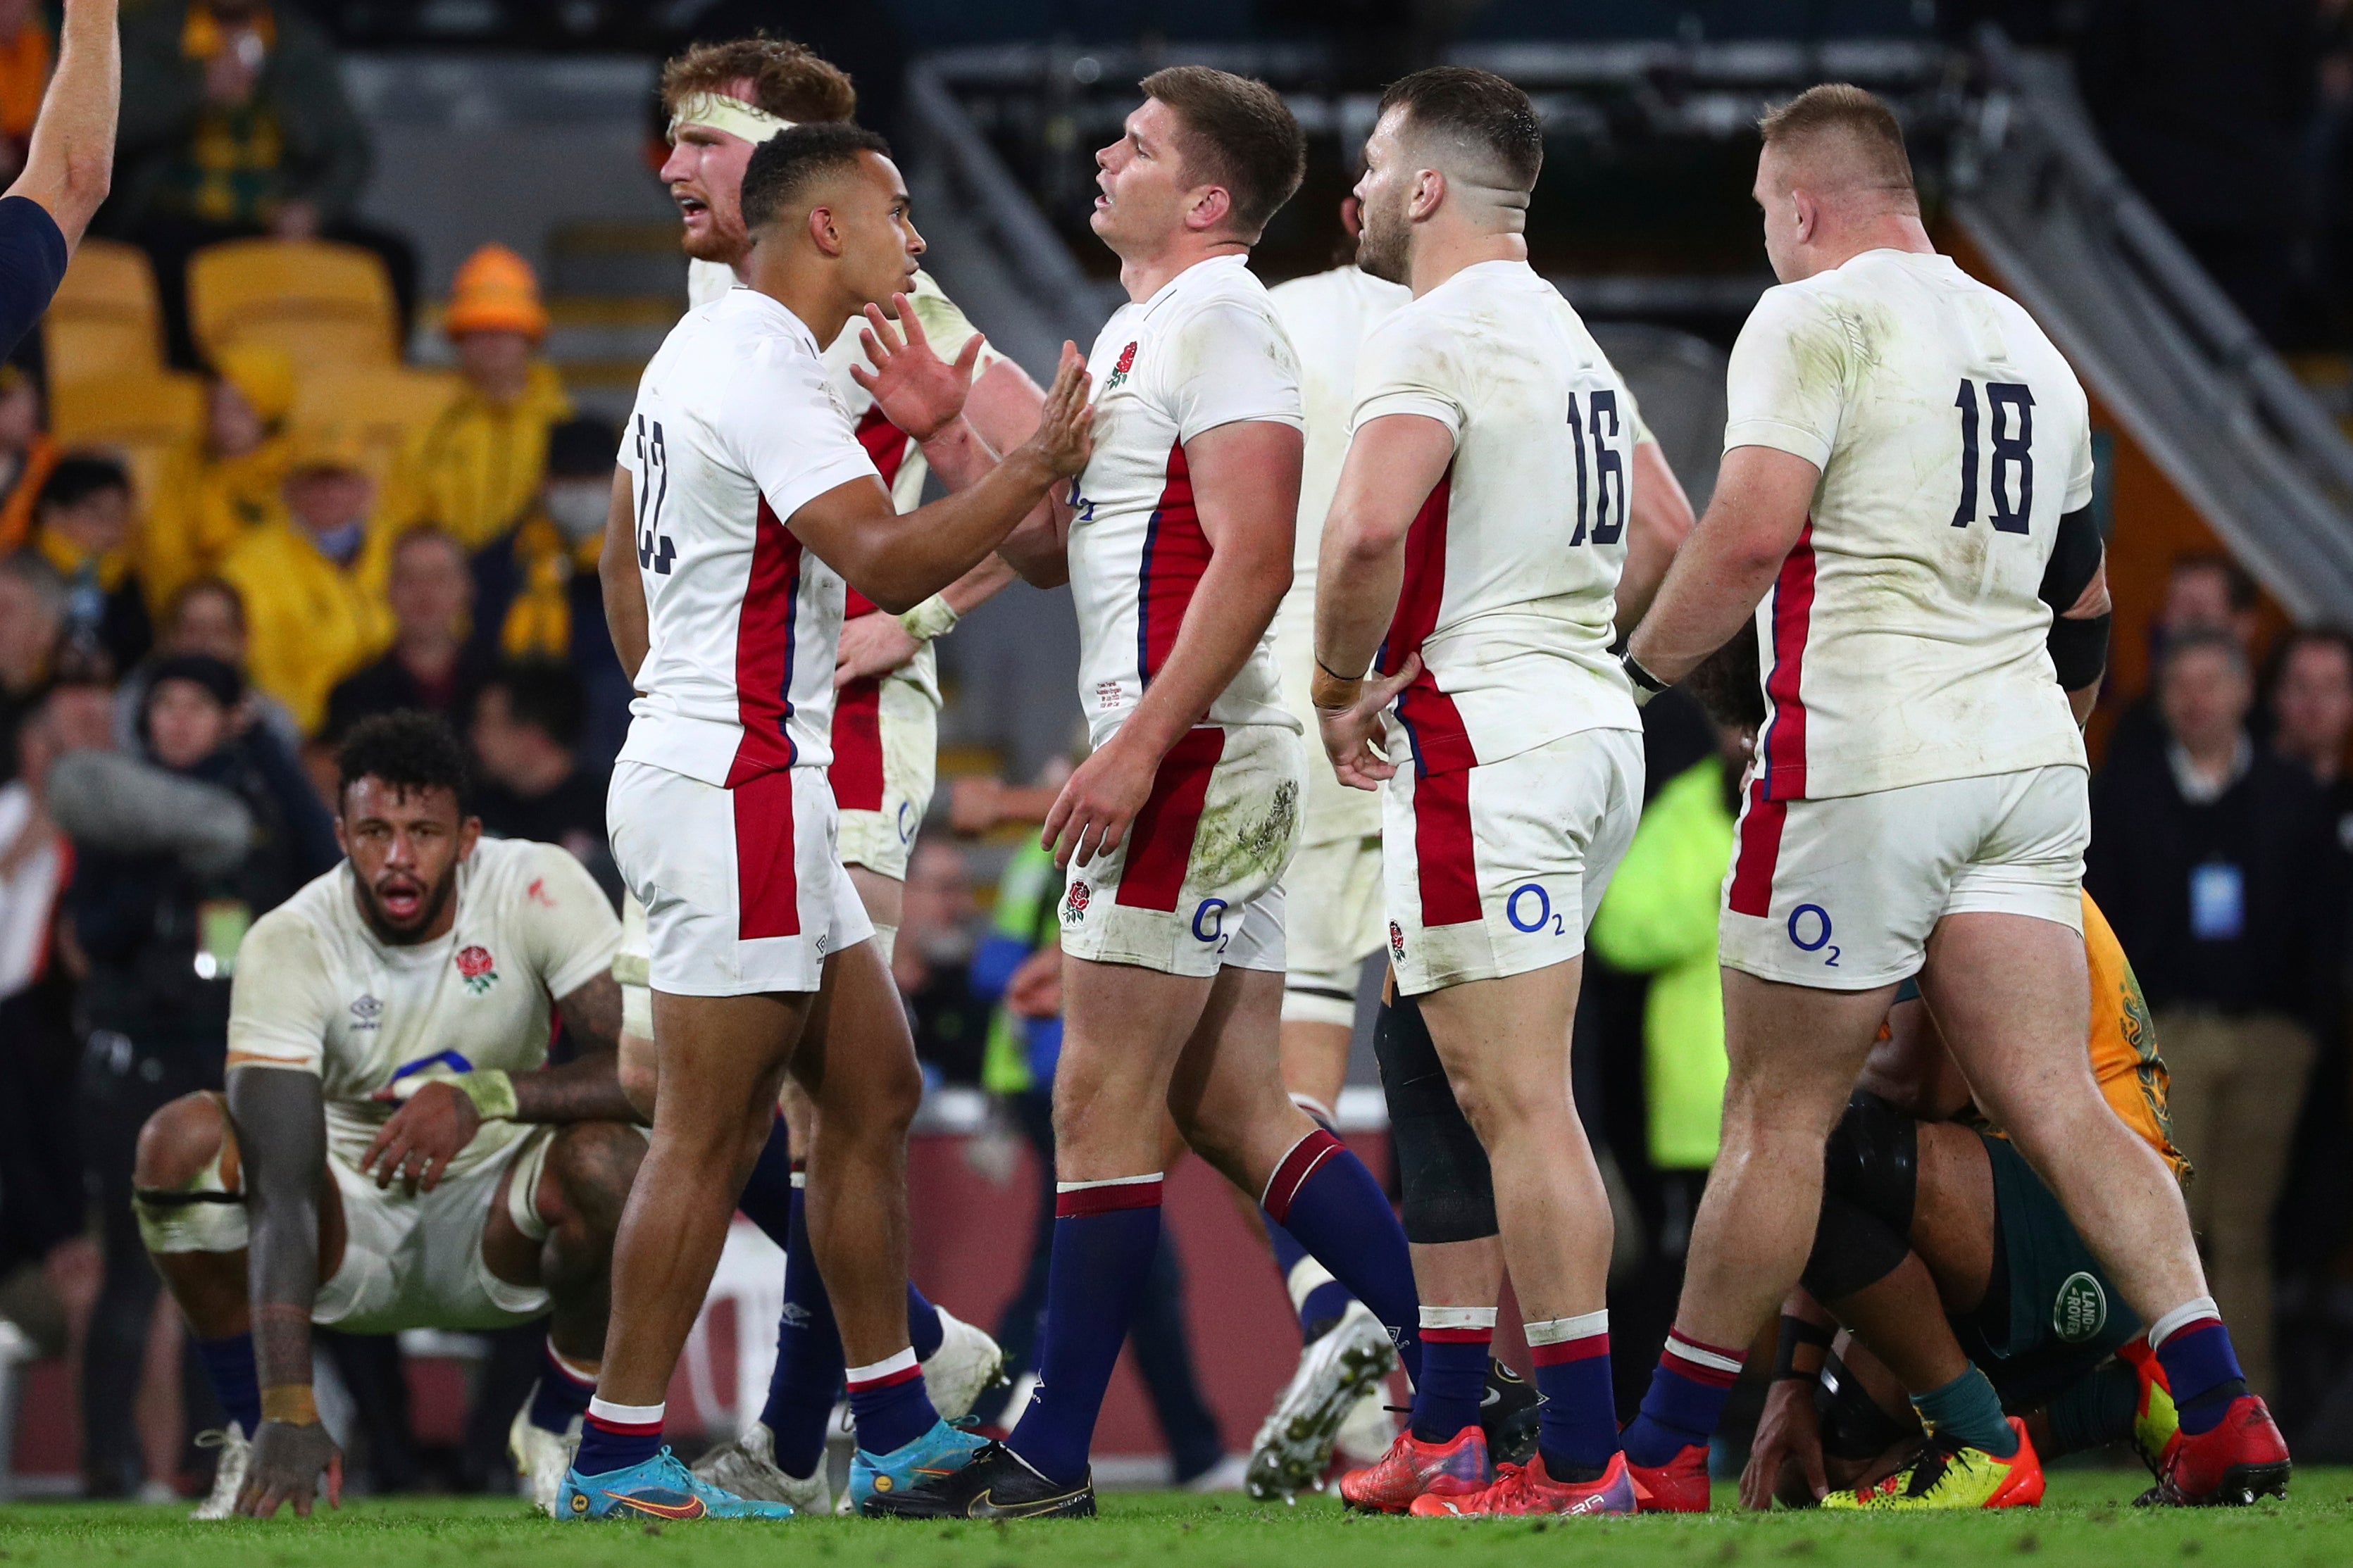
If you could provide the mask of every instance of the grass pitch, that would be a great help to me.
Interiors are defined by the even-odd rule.
[[[1742,1514],[1721,1486],[1711,1515],[1587,1521],[1447,1522],[1349,1517],[1327,1496],[1289,1509],[1172,1493],[1110,1494],[1096,1521],[936,1525],[826,1519],[780,1525],[704,1522],[659,1526],[556,1524],[504,1500],[360,1501],[311,1521],[190,1525],[178,1510],[126,1505],[22,1505],[0,1510],[0,1557],[16,1565],[153,1564],[191,1568],[648,1568],[651,1565],[931,1568],[1170,1568],[1342,1564],[1348,1568],[1608,1563],[1619,1568],[1682,1563],[1842,1568],[1847,1564],[1968,1564],[2039,1557],[2070,1567],[2254,1564],[2261,1568],[2338,1568],[2353,1562],[2353,1469],[2300,1469],[2289,1500],[2241,1510],[2141,1510],[2129,1506],[2141,1485],[2137,1470],[2055,1474],[2042,1509],[1990,1514],[1852,1518],[1804,1513]]]

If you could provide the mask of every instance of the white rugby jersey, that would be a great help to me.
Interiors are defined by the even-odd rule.
[[[638,558],[648,602],[649,651],[638,677],[630,733],[619,755],[726,787],[786,766],[821,766],[829,763],[834,660],[844,603],[843,581],[805,550],[786,522],[803,504],[849,480],[879,478],[805,323],[775,299],[745,287],[681,318],[644,373],[618,458],[632,478]]]
[[[1756,617],[1768,718],[1757,749],[1767,799],[1822,798],[2059,764],[2085,765],[2083,742],[2044,646],[2052,612],[2037,596],[2061,516],[2088,504],[2094,481],[2086,397],[2068,364],[2022,308],[1940,256],[1881,249],[1762,296],[1730,358],[1725,447],[1767,446],[1800,457],[1821,469],[1808,523]]]
[[[483,838],[457,873],[455,925],[439,940],[410,946],[385,945],[359,914],[350,862],[325,872],[255,923],[237,952],[227,1037],[228,1062],[295,1068],[322,1076],[330,1152],[354,1167],[396,1106],[368,1098],[423,1068],[536,1071],[546,1060],[553,1002],[609,970],[619,942],[620,925],[593,879],[566,850],[545,843]],[[453,1176],[477,1167],[530,1131],[526,1123],[489,1121],[448,1167]]]
[[[1081,628],[1080,700],[1097,746],[1113,733],[1167,657],[1212,552],[1195,508],[1184,443],[1215,427],[1240,421],[1269,421],[1303,426],[1297,362],[1263,289],[1240,255],[1201,261],[1179,273],[1145,301],[1125,304],[1105,323],[1090,356],[1094,417],[1092,455],[1072,494],[1076,512],[1068,540],[1069,575]],[[1214,724],[1272,723],[1297,731],[1299,723],[1282,704],[1269,628],[1241,670],[1212,704],[1204,721]]]
[[[1379,653],[1378,668],[1392,674],[1417,652],[1426,667],[1392,710],[1421,774],[1500,761],[1583,729],[1641,727],[1630,687],[1610,649],[1615,592],[1625,556],[1636,427],[1626,387],[1572,307],[1524,261],[1489,261],[1465,268],[1380,323],[1365,342],[1353,425],[1403,413],[1436,419],[1454,435],[1456,455],[1409,528],[1399,604]]]

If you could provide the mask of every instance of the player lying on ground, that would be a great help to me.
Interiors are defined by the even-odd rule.
[[[1741,1489],[1748,1507],[1767,1507],[1774,1495],[1804,1505],[1878,1510],[2030,1506],[2042,1497],[2043,1459],[2128,1440],[2159,1475],[2177,1426],[2171,1402],[2134,1316],[2052,1194],[2007,1140],[1983,1128],[1968,1090],[1916,992],[1902,993],[1827,1151],[1823,1205],[1803,1285],[1784,1306],[1775,1381]],[[2136,978],[2106,922],[2087,895],[2084,910],[2092,1007],[2088,1058],[2107,1104],[2179,1175],[2186,1166],[2168,1140],[2165,1070]],[[1825,1375],[1832,1323],[1852,1336]]]
[[[1625,667],[1646,692],[1680,679],[1755,619],[1770,712],[1749,777],[1720,930],[1728,1071],[1721,1151],[1695,1219],[1677,1321],[1624,1446],[1652,1507],[1706,1507],[1705,1450],[1746,1351],[1800,1276],[1821,1200],[1821,1153],[1900,983],[1915,974],[1981,1106],[2049,1184],[2149,1333],[2179,1407],[2183,1436],[2167,1458],[2168,1493],[2199,1501],[2237,1500],[2285,1485],[2288,1454],[2261,1400],[2249,1394],[2200,1268],[2180,1194],[2163,1161],[2110,1114],[2080,1053],[2088,1025],[2080,889],[2090,823],[2079,714],[2097,690],[2107,626],[2086,396],[2067,363],[2024,310],[1937,255],[1923,226],[1900,128],[1883,103],[1852,86],[1819,86],[1765,117],[1756,192],[1775,276],[1730,359],[1725,458],[1711,506],[1631,639]]]
[[[889,967],[908,856],[933,790],[940,700],[932,640],[1012,579],[1012,570],[993,553],[947,589],[899,616],[883,613],[854,590],[847,591],[828,774],[839,809],[838,847]],[[693,305],[708,304],[744,282],[751,253],[739,206],[743,174],[754,149],[795,123],[849,121],[857,100],[849,76],[797,43],[759,37],[692,47],[664,68],[663,93],[673,148],[663,172],[680,210]],[[822,1510],[829,1502],[822,1453],[845,1369],[839,1336],[800,1213],[805,1176],[791,1151],[810,1146],[815,1108],[789,1078],[769,1137],[738,1204],[787,1254],[776,1359],[759,1419],[697,1460],[695,1471],[735,1494]],[[919,505],[930,468],[922,445],[892,423],[857,374],[869,368],[863,317],[846,324],[825,352],[827,376],[902,513]],[[941,1310],[909,1283],[909,1330],[931,1399],[944,1419],[959,1418],[999,1370],[1003,1357],[988,1335]],[[1034,431],[1041,394],[1020,367],[982,344],[964,416],[995,450],[1010,450]],[[977,334],[925,272],[913,276],[912,331],[953,362]],[[651,1106],[650,998],[643,989],[644,924],[640,907],[622,963],[636,963],[624,1002],[641,1001],[639,1026],[622,1037],[625,1082],[642,1060]]]
[[[1610,652],[1616,595],[1631,559],[1649,573],[1625,588],[1639,605],[1665,569],[1670,548],[1630,548],[1630,403],[1622,383],[1572,308],[1527,265],[1523,226],[1542,160],[1542,132],[1526,95],[1492,72],[1438,67],[1392,85],[1366,152],[1361,266],[1411,287],[1414,297],[1365,342],[1351,445],[1324,532],[1314,637],[1323,744],[1343,784],[1385,790],[1388,933],[1398,991],[1416,999],[1445,1074],[1493,1170],[1493,1231],[1422,1230],[1415,1255],[1425,1352],[1410,1426],[1379,1464],[1343,1479],[1343,1496],[1356,1508],[1462,1514],[1631,1513],[1636,1493],[1619,1447],[1609,1369],[1605,1286],[1611,1243],[1609,1201],[1570,1095],[1569,1049],[1586,928],[1631,838],[1643,791],[1638,710]],[[1493,1465],[1479,1420],[1503,1263],[1507,1260],[1533,1351],[1542,1403],[1537,1452],[1524,1464]]]
[[[1285,875],[1287,967],[1281,1026],[1283,1082],[1296,1102],[1326,1123],[1345,1079],[1357,992],[1367,957],[1385,949],[1379,795],[1343,786],[1333,772],[1310,758],[1298,851]],[[1339,205],[1348,259],[1342,266],[1274,287],[1268,295],[1300,359],[1305,441],[1292,584],[1274,621],[1284,703],[1303,726],[1313,726],[1314,624],[1318,554],[1350,437],[1359,356],[1369,331],[1413,298],[1408,286],[1371,275],[1355,263],[1362,204],[1352,193]],[[1306,1351],[1253,1444],[1249,1479],[1253,1493],[1277,1489],[1284,1478],[1329,1463],[1312,1439],[1330,1427],[1329,1358],[1313,1353],[1316,1340],[1346,1319],[1370,1317],[1277,1225],[1268,1234],[1299,1316]],[[1630,627],[1693,521],[1690,503],[1628,392],[1624,414],[1633,439],[1630,557],[1617,599],[1617,625]],[[1480,1415],[1493,1458],[1523,1463],[1528,1455],[1516,1435],[1500,1450],[1493,1438],[1535,1408],[1532,1390],[1492,1357]],[[1342,1418],[1332,1445],[1352,1465],[1381,1458],[1397,1433],[1378,1392],[1368,1392]],[[1417,1239],[1411,1207],[1405,1223],[1409,1242]]]
[[[604,1349],[612,1240],[645,1144],[615,1072],[620,999],[609,971],[619,929],[601,891],[567,851],[540,843],[480,839],[480,822],[464,813],[465,753],[440,721],[408,711],[358,724],[340,750],[335,831],[349,858],[256,923],[237,954],[225,1094],[191,1094],[160,1110],[141,1131],[134,1178],[142,1232],[228,1416],[213,1496],[195,1518],[308,1512],[322,1471],[331,1501],[340,1501],[341,1458],[312,1398],[311,1323],[358,1332],[494,1329],[553,1313],[540,1384],[516,1426],[518,1457],[543,1507],[552,1500],[567,1433],[585,1413]],[[560,1019],[575,1059],[546,1067],[552,1019]]]
[[[1093,228],[1120,257],[1129,299],[1094,343],[1099,424],[1094,458],[1047,526],[1023,530],[1002,552],[1036,582],[1070,581],[1082,624],[1080,691],[1096,744],[1058,798],[1043,833],[1069,876],[1061,905],[1065,1034],[1054,1085],[1058,1196],[1038,1394],[1010,1435],[956,1474],[867,1502],[869,1513],[1084,1515],[1095,1511],[1087,1453],[1101,1402],[1158,1240],[1166,1119],[1371,1308],[1415,1370],[1414,1299],[1404,1238],[1379,1187],[1359,1162],[1283,1094],[1277,1037],[1284,964],[1281,877],[1292,853],[1305,761],[1296,722],[1282,707],[1267,628],[1289,580],[1302,447],[1296,360],[1245,259],[1267,222],[1301,180],[1304,137],[1277,94],[1261,83],[1189,66],[1153,75],[1119,142],[1103,151]],[[1333,1385],[1350,1399],[1395,1363],[1387,1339],[1356,1338],[1318,1350],[1346,1363]]]
[[[562,1495],[568,1517],[789,1517],[790,1505],[739,1498],[692,1475],[660,1446],[663,1395],[718,1258],[736,1198],[768,1138],[784,1075],[792,1071],[817,1103],[805,1217],[841,1333],[862,1458],[876,1486],[959,1458],[976,1441],[944,1426],[926,1397],[908,1333],[904,1140],[921,1089],[902,1011],[835,847],[833,795],[825,777],[845,581],[886,609],[908,609],[969,571],[1087,455],[1091,423],[1083,367],[1069,349],[1033,440],[1000,461],[960,414],[977,343],[953,370],[900,342],[878,307],[907,288],[923,247],[908,217],[908,195],[881,138],[842,123],[784,131],[758,146],[745,169],[740,205],[752,244],[749,286],[685,317],[645,373],[617,482],[602,572],[617,649],[641,694],[615,777],[610,813],[617,863],[647,910],[658,1074],[653,1142],[615,1247],[613,1321],[597,1395]],[[864,306],[878,334],[877,398],[913,379],[930,389],[896,414],[957,492],[901,517],[827,382],[819,350]]]

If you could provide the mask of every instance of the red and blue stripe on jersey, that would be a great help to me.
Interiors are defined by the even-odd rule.
[[[1137,669],[1139,684],[1146,688],[1172,652],[1193,596],[1213,553],[1199,521],[1182,440],[1171,444],[1163,489],[1146,527],[1138,572]]]
[[[833,758],[828,775],[840,810],[881,811],[885,785],[882,742],[880,731],[881,677],[868,677],[851,682],[837,692],[831,737]],[[869,406],[856,427],[857,437],[874,463],[887,490],[894,487],[912,445],[907,434],[890,423],[878,406]],[[844,619],[847,623],[879,608],[854,587],[845,586]]]
[[[1425,658],[1423,668],[1396,700],[1396,712],[1414,753],[1417,879],[1424,926],[1460,924],[1482,919],[1469,805],[1470,772],[1478,760],[1453,700],[1440,689]],[[1376,664],[1381,674],[1394,675],[1411,655],[1420,654],[1437,624],[1444,596],[1451,471],[1451,462],[1409,528],[1399,600]]]
[[[1802,697],[1804,658],[1816,593],[1817,558],[1811,544],[1812,525],[1810,519],[1782,565],[1776,581],[1771,618],[1772,665],[1764,681],[1769,718],[1763,737],[1761,765],[1750,784],[1750,798],[1741,818],[1735,871],[1726,903],[1731,912],[1762,918],[1770,914],[1772,886],[1788,801],[1805,799],[1808,783],[1807,714]]]

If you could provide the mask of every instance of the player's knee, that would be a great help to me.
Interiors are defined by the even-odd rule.
[[[1851,1096],[1846,1110],[1831,1132],[1824,1150],[1824,1191],[1855,1205],[1899,1236],[1909,1236],[1916,1203],[1919,1122],[1875,1094],[1859,1089]]]
[[[1876,1215],[1836,1194],[1824,1193],[1813,1246],[1801,1277],[1808,1289],[1820,1301],[1836,1302],[1881,1281],[1902,1265],[1910,1249],[1908,1238],[1892,1229]]]
[[[591,1229],[608,1236],[616,1227],[647,1148],[646,1138],[636,1129],[619,1122],[594,1121],[567,1124],[555,1134],[549,1150],[546,1168],[555,1182],[562,1205],[570,1215],[575,1215]]]
[[[1376,1052],[1381,1072],[1402,1192],[1402,1223],[1409,1240],[1423,1245],[1482,1239],[1497,1234],[1492,1173],[1483,1145],[1466,1116],[1436,1054],[1417,1007],[1409,1002],[1385,1006],[1376,1033]]]
[[[227,1117],[216,1097],[202,1091],[186,1094],[163,1106],[151,1115],[139,1132],[134,1159],[134,1185],[142,1188],[178,1188],[196,1180],[222,1152],[227,1130]]]

